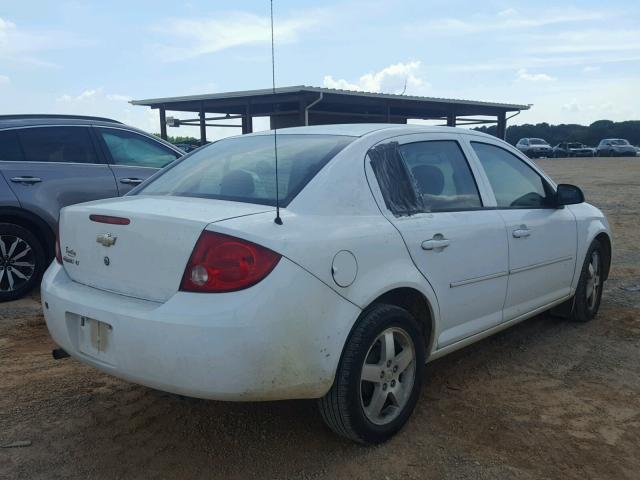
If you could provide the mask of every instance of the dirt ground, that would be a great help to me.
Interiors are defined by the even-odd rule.
[[[622,289],[640,285],[640,219],[640,159],[557,159],[538,162],[558,181],[581,185],[588,200],[606,211],[614,232],[614,262],[598,318],[589,324],[576,324],[541,315],[427,366],[423,393],[412,418],[402,432],[385,445],[367,449],[334,436],[324,426],[313,401],[232,404],[184,398],[119,381],[70,359],[54,361],[51,357],[52,344],[41,316],[38,295],[0,306],[0,446],[23,440],[31,443],[26,447],[0,448],[0,478],[302,478],[306,479],[501,478],[529,479],[536,478],[640,478],[640,292]]]

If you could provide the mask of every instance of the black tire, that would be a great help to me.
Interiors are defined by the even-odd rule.
[[[377,304],[364,311],[346,343],[333,385],[327,394],[319,400],[319,410],[326,424],[337,434],[362,444],[378,444],[386,441],[401,429],[412,413],[420,393],[425,361],[425,350],[424,339],[418,324],[409,312],[399,307],[385,304]],[[380,364],[381,374],[387,373],[389,377],[379,381],[379,385],[370,384],[361,378],[364,365],[373,353],[378,338],[390,329],[406,334],[404,338],[412,343],[414,356],[412,361],[413,367],[413,384],[405,390],[404,404],[401,408],[393,407],[390,402],[396,397],[388,396],[393,391],[386,385],[395,371],[393,364]],[[394,414],[387,423],[379,424],[372,422],[365,412],[364,391],[367,386],[380,389],[384,386],[386,400],[380,412],[392,410]],[[393,386],[409,385],[410,379],[399,374],[398,381],[393,380]],[[398,351],[394,340],[394,352]],[[396,354],[398,357],[405,349]],[[405,373],[411,368],[406,367]]]
[[[0,253],[0,303],[21,298],[33,289],[39,283],[43,273],[47,266],[47,258],[41,242],[31,231],[19,225],[8,223],[0,223],[0,242],[4,251]],[[17,240],[16,247],[12,250],[11,245]],[[23,266],[28,263],[34,267]],[[15,261],[21,265],[14,264]],[[28,252],[20,255],[24,251]],[[12,253],[11,258],[8,253]]]
[[[583,264],[579,281],[573,301],[573,307],[569,316],[571,320],[579,322],[587,322],[591,320],[596,316],[600,306],[602,295],[604,281],[603,277],[605,265],[605,261],[604,250],[598,240],[594,240],[588,250]],[[598,273],[599,278],[595,293],[590,295],[591,290],[590,288],[592,276],[590,268],[593,262],[594,251],[597,255]]]

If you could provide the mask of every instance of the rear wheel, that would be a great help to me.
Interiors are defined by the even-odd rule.
[[[601,301],[603,288],[604,258],[602,246],[598,240],[594,240],[591,245],[588,251],[584,262],[576,292],[570,318],[575,321],[584,322],[592,320],[596,315],[599,309]]]
[[[340,435],[361,443],[376,444],[387,440],[403,427],[414,409],[421,387],[425,358],[425,347],[418,324],[409,312],[393,305],[379,304],[367,310],[354,329],[345,347],[332,389],[319,401],[319,408],[324,420],[333,431]]]
[[[0,302],[18,299],[30,291],[38,282],[46,266],[46,256],[41,243],[30,231],[19,225],[7,223],[0,223]]]

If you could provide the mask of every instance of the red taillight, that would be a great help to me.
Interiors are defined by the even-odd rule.
[[[217,293],[234,291],[244,289],[256,284],[266,277],[277,264],[282,256],[262,246],[234,237],[209,231],[204,231],[198,240],[184,272],[180,289],[184,291]]]
[[[95,222],[108,224],[119,225],[130,225],[130,219],[121,217],[103,215],[91,214],[89,215],[90,220]]]
[[[62,264],[62,259],[60,243],[59,226],[57,223],[56,230],[55,251],[55,255],[56,261],[60,264]]]

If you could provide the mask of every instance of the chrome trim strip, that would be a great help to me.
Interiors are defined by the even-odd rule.
[[[560,257],[562,258],[553,259],[548,261],[521,267],[514,269],[510,269],[509,273],[512,274],[523,272],[529,270],[546,266],[561,262],[573,260],[574,257],[570,255],[571,256]]]
[[[487,275],[472,278],[454,282],[450,282],[450,288],[453,288],[461,286],[475,283],[483,281],[497,278],[509,275],[507,271],[502,271],[504,272],[499,272]]]

